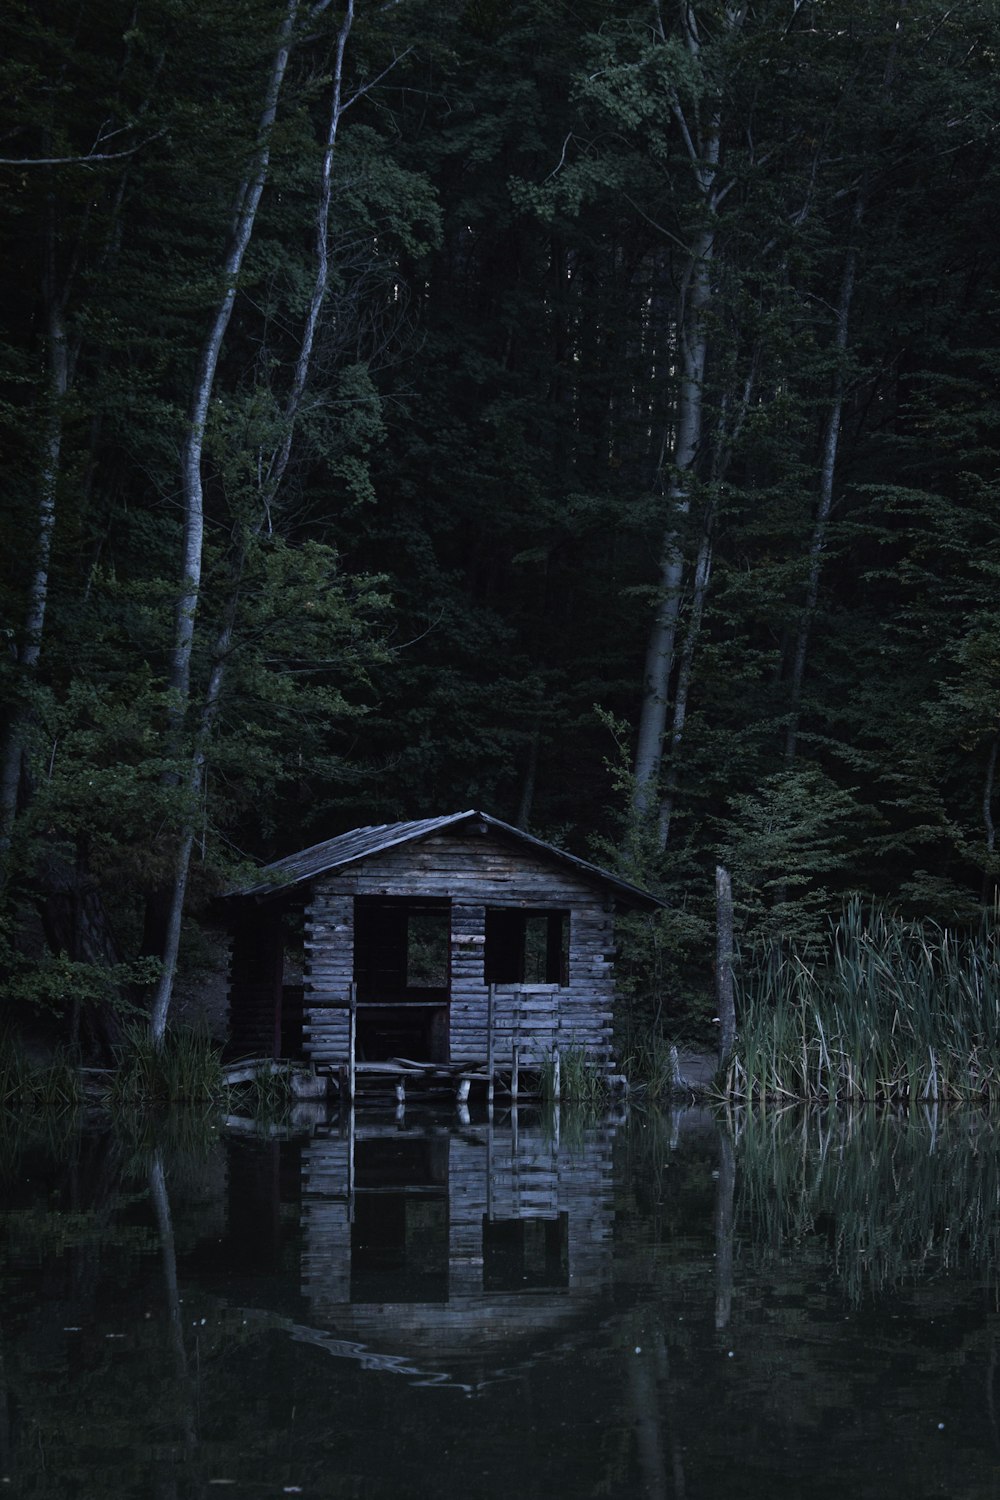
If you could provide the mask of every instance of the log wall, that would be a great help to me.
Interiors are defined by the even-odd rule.
[[[486,835],[451,832],[369,857],[358,867],[316,879],[306,911],[306,1052],[319,1067],[338,1067],[347,1056],[348,1006],[353,975],[353,905],[355,896],[438,897],[451,899],[451,945],[450,1060],[485,1061],[487,1052],[489,989],[484,975],[485,914],[488,907],[561,910],[569,912],[568,985],[498,985],[494,991],[495,1066],[509,1067],[515,1040],[526,1067],[551,1055],[552,1048],[581,1049],[602,1065],[611,1061],[613,904],[612,895],[570,869]]]

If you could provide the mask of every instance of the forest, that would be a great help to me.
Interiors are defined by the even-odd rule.
[[[4,544],[0,566],[0,958],[11,1003],[47,1008],[68,1028],[138,1003],[162,1036],[178,969],[198,963],[199,921],[247,868],[356,826],[479,808],[647,885],[670,905],[633,960],[677,1015],[710,980],[715,865],[731,870],[740,940],[808,946],[850,898],[969,929],[996,904],[995,786],[1000,728],[1000,211],[999,0],[240,0],[7,0],[0,23],[0,240],[4,264],[0,372]]]

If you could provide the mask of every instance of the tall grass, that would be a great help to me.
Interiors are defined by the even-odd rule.
[[[623,1037],[620,1048],[621,1068],[629,1080],[630,1090],[650,1105],[665,1105],[680,1093],[687,1095],[690,1091],[688,1087],[678,1088],[676,1046],[672,1039],[657,1031],[642,1034],[637,1028],[630,1028]]]
[[[80,1076],[70,1057],[60,1052],[43,1062],[33,1060],[13,1035],[3,1030],[0,1034],[0,1109],[37,1110],[53,1113],[76,1108],[82,1100]]]
[[[127,1029],[116,1050],[115,1067],[110,1081],[109,1102],[114,1109],[137,1108],[160,1103],[223,1103],[228,1096],[222,1079],[220,1050],[206,1033],[194,1030],[179,1030],[167,1033],[162,1049],[154,1045],[147,1027],[138,1026]]]
[[[827,956],[815,961],[772,950],[753,953],[743,962],[738,995],[739,1037],[723,1088],[730,1098],[746,1100],[880,1101],[893,1103],[974,1101],[993,1106],[1000,1100],[1000,931],[991,921],[974,934],[959,934],[930,921],[906,921],[855,900],[831,927]]]
[[[559,1096],[561,1100],[588,1106],[605,1106],[610,1096],[605,1071],[591,1059],[583,1048],[568,1048],[561,1052],[559,1062]],[[543,1059],[539,1066],[539,1085],[542,1099],[550,1104],[555,1098],[555,1071],[554,1058],[550,1056]]]

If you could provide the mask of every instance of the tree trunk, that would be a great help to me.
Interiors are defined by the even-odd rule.
[[[790,705],[784,753],[785,765],[790,767],[795,761],[801,713],[801,699],[810,633],[817,603],[822,561],[832,504],[846,378],[844,365],[848,342],[848,328],[857,264],[857,233],[863,213],[863,198],[859,193],[853,217],[854,239],[848,248],[837,306],[834,346],[837,359],[837,367],[823,438],[818,502],[809,551],[809,571],[804,605],[798,624],[789,693]]]
[[[182,730],[189,702],[191,660],[200,595],[204,526],[202,466],[206,424],[218,362],[235,301],[238,278],[252,236],[256,215],[268,174],[271,136],[288,59],[298,0],[289,0],[268,82],[264,107],[258,124],[257,143],[252,171],[237,192],[232,237],[223,268],[224,288],[200,354],[182,454],[181,488],[184,517],[181,584],[176,605],[174,639],[168,680],[171,696],[169,723],[175,740]]]
[[[683,532],[690,510],[692,474],[702,434],[705,365],[707,357],[708,335],[705,318],[711,295],[710,275],[714,244],[714,227],[699,234],[689,267],[687,306],[680,310],[681,346],[681,370],[678,392],[676,433],[668,492],[670,523],[664,536],[661,554],[657,608],[648,638],[643,677],[643,691],[634,768],[633,811],[645,818],[655,804],[667,717],[670,679],[673,671],[676,634],[684,572]]]
[[[661,550],[657,607],[647,641],[633,783],[633,813],[643,821],[658,804],[658,784],[663,751],[680,601],[685,570],[684,535],[691,502],[692,480],[702,438],[705,375],[709,337],[707,316],[712,302],[712,277],[719,207],[727,189],[718,184],[722,122],[721,88],[713,81],[703,110],[694,105],[690,122],[676,92],[671,98],[671,109],[687,153],[695,187],[700,220],[690,239],[690,253],[678,306],[679,371],[671,477],[668,487],[668,523]],[[693,6],[683,6],[682,24],[686,48],[697,64],[703,47]],[[735,32],[742,24],[742,14],[734,9],[726,11],[726,25]],[[660,20],[660,34],[666,41]]]
[[[239,589],[246,553],[243,546],[233,566],[233,580],[222,629],[216,643],[212,671],[203,703],[189,770],[185,816],[165,910],[160,974],[151,1004],[151,1033],[155,1046],[162,1046],[172,997],[197,812],[203,793],[207,751],[219,706],[236,624]],[[315,227],[315,271],[313,285],[290,390],[285,405],[285,425],[282,441],[268,468],[257,529],[271,524],[271,510],[287,468],[296,423],[306,387],[320,314],[328,291],[329,277],[328,243],[333,154],[344,106],[342,94],[344,53],[354,18],[354,0],[349,0],[336,44],[330,111],[322,161]],[[296,0],[292,0],[274,69],[267,107],[260,126],[263,142],[274,118],[277,96],[288,55],[287,41],[294,20]],[[192,634],[187,643],[183,685],[179,677],[171,681],[185,709],[188,703],[193,620]],[[217,317],[208,343],[214,347],[212,379],[232,303],[231,296],[224,323]],[[196,503],[200,566],[201,501],[199,445]],[[258,171],[259,186],[253,206],[255,212],[263,186],[263,171]],[[252,230],[252,220],[245,227],[244,252]],[[180,611],[175,642],[180,647]],[[181,660],[175,651],[175,667]],[[242,195],[244,213],[247,199]],[[186,531],[185,553],[189,539]]]
[[[716,869],[716,983],[718,1012],[720,1028],[719,1043],[719,1071],[727,1067],[733,1050],[736,1032],[733,968],[733,912],[731,878],[727,869],[720,865]]]
[[[26,682],[35,672],[40,657],[49,586],[52,537],[56,519],[57,489],[61,455],[64,405],[69,383],[69,361],[65,322],[65,297],[55,287],[55,226],[51,220],[48,226],[44,282],[47,308],[47,414],[39,484],[34,565],[29,591],[22,640],[17,656],[21,679]],[[11,714],[0,765],[0,878],[4,875],[18,803],[24,747],[25,711],[23,704]]]
[[[667,849],[679,776],[679,757],[683,737],[695,652],[711,575],[712,545],[710,533],[707,528],[703,533],[695,566],[691,611],[680,660],[674,700],[670,737],[669,767],[660,810],[659,841],[661,849]]]
[[[719,1165],[717,1178],[714,1222],[715,1238],[715,1328],[719,1333],[727,1328],[731,1317],[733,1292],[735,1161],[732,1141],[725,1126],[719,1125]]]
[[[238,279],[253,231],[257,211],[269,169],[271,135],[288,60],[298,1],[289,0],[272,64],[257,133],[257,145],[251,174],[242,182],[236,194],[232,237],[223,266],[224,288],[200,354],[182,456],[181,487],[184,510],[181,583],[176,604],[174,639],[169,671],[168,741],[171,755],[180,755],[182,733],[190,705],[190,672],[201,583],[204,530],[204,504],[202,468],[206,423],[222,346],[235,301]],[[159,893],[165,925],[162,935],[161,972],[154,992],[151,1009],[151,1033],[155,1046],[162,1046],[175,976],[182,915],[194,836],[195,805],[190,801],[182,823],[168,898]],[[188,794],[196,801],[201,783],[201,763],[196,745],[188,777]]]
[[[668,847],[674,805],[679,783],[679,764],[694,662],[711,575],[713,547],[712,540],[719,492],[748,413],[756,379],[759,349],[754,354],[735,413],[730,417],[727,395],[722,397],[711,472],[712,493],[703,518],[701,537],[695,563],[690,614],[679,663],[670,733],[669,758],[666,786],[660,808],[659,842],[662,851]]]
[[[982,804],[986,849],[989,855],[993,854],[995,842],[995,827],[992,812],[992,803],[1000,732],[993,737],[991,745],[984,785]]]

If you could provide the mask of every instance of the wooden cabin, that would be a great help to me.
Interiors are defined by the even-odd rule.
[[[358,1061],[372,1063],[400,1057],[426,1063],[509,1066],[516,1047],[524,1066],[576,1048],[604,1067],[611,1064],[614,916],[619,908],[656,908],[658,899],[605,870],[473,809],[443,817],[356,829],[269,865],[254,883],[227,896],[233,933],[230,985],[230,1034],[237,1052],[308,1059],[320,1071],[339,1072],[353,1040]],[[302,955],[295,973],[288,956],[297,942]]]

